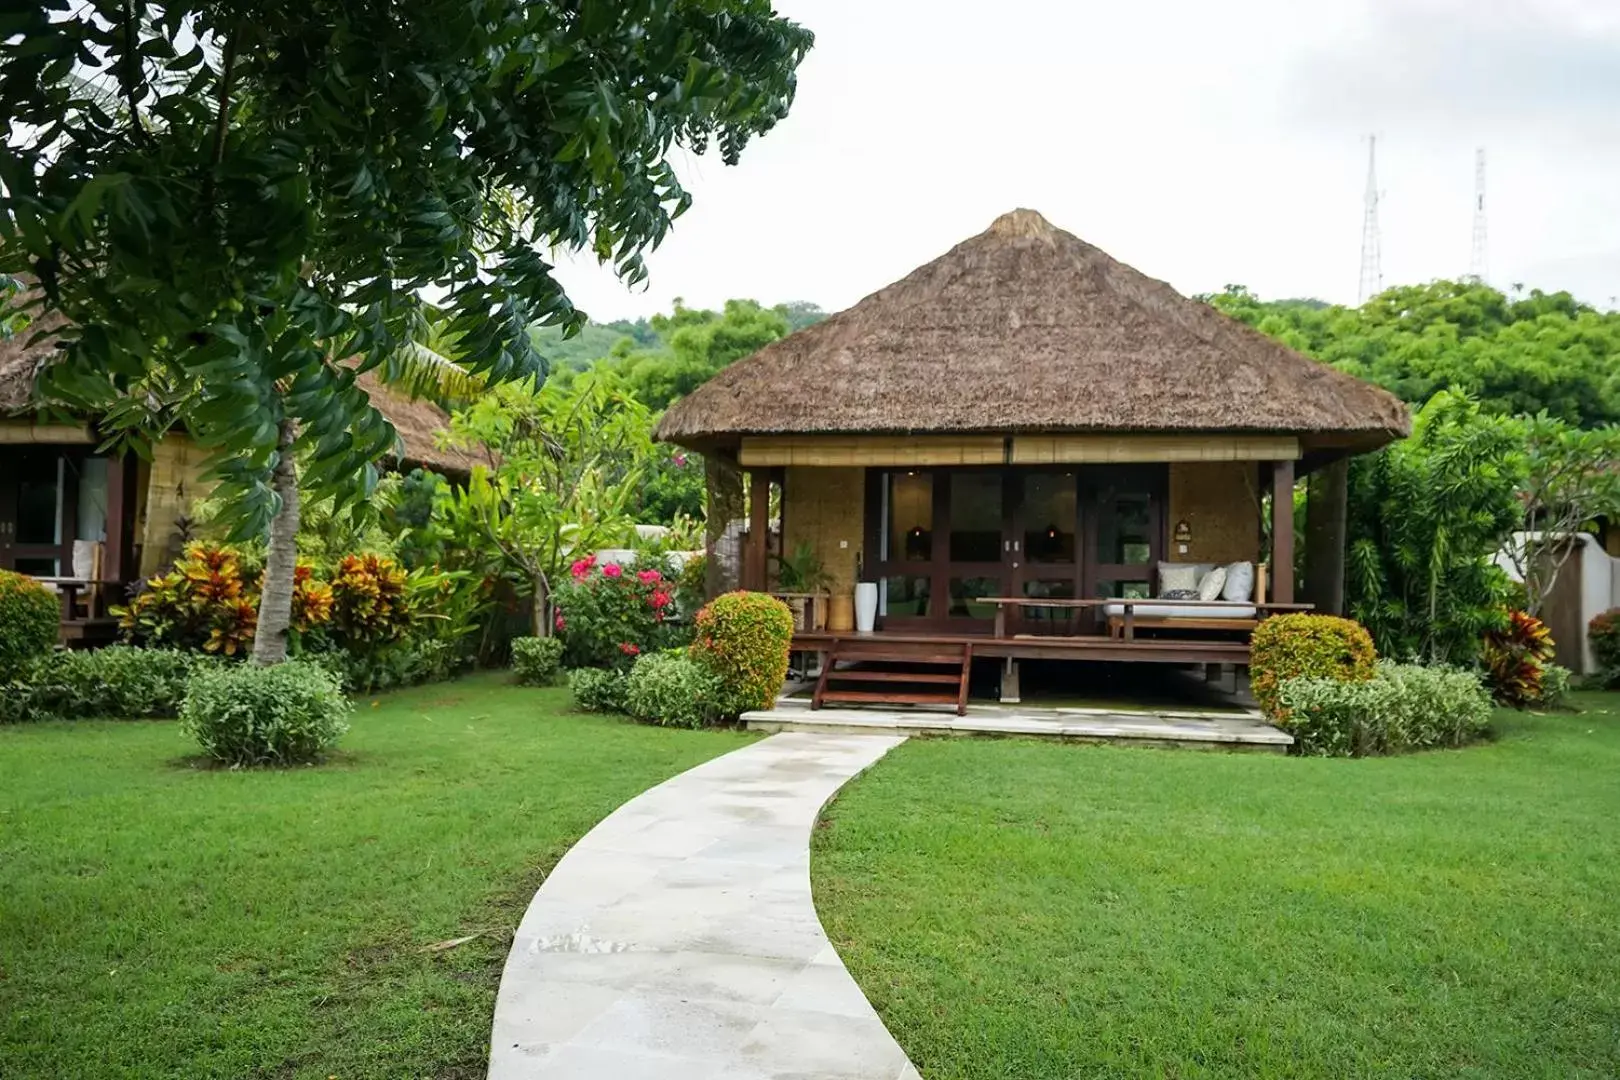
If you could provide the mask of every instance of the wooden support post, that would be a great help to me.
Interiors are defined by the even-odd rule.
[[[706,559],[705,590],[706,600],[739,587],[739,554],[736,540],[744,503],[741,473],[735,462],[718,452],[704,454],[707,510],[705,543]]]
[[[1020,702],[1020,682],[1018,661],[1010,656],[1004,659],[1000,683],[1000,703],[1005,704],[1016,704]]]
[[[126,584],[133,578],[135,569],[133,554],[136,465],[134,455],[126,452],[108,461],[106,512],[106,531],[101,578],[120,584]],[[124,597],[120,594],[114,599],[123,603]]]
[[[1302,598],[1313,604],[1318,612],[1340,616],[1344,612],[1347,521],[1348,459],[1339,459],[1317,470],[1309,476],[1305,533],[1305,565]]]
[[[1295,461],[1286,459],[1274,462],[1272,476],[1273,484],[1272,543],[1271,578],[1273,602],[1283,604],[1294,603],[1294,546],[1293,497],[1295,473]]]
[[[744,556],[743,588],[762,592],[767,589],[769,576],[768,555],[770,478],[768,470],[762,468],[752,470],[749,475],[749,531]]]

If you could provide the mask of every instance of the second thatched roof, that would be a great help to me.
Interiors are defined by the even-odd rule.
[[[1410,432],[1409,410],[1396,396],[1304,356],[1127,266],[1026,209],[1002,215],[986,230],[853,307],[774,343],[721,372],[665,413],[658,437],[698,448],[727,444],[746,434],[1074,432],[1284,432],[1302,435],[1313,445],[1363,449],[1383,444]]]
[[[419,466],[453,476],[468,476],[475,464],[489,464],[487,457],[466,448],[439,445],[439,433],[448,427],[449,415],[430,400],[413,399],[381,382],[372,371],[361,375],[357,382],[367,392],[376,408],[393,424],[399,436],[403,452],[398,463],[405,467]],[[39,405],[35,395],[36,378],[57,345],[52,333],[64,324],[56,312],[46,312],[32,327],[10,337],[0,338],[0,418],[33,412]]]

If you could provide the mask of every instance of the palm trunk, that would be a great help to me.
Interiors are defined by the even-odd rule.
[[[531,620],[533,637],[543,638],[551,636],[553,626],[550,616],[550,607],[549,584],[547,577],[542,571],[532,575],[532,599]]]
[[[297,554],[296,543],[300,514],[296,469],[292,452],[295,429],[291,419],[281,422],[278,444],[278,460],[272,475],[272,486],[280,501],[280,508],[271,522],[252,659],[259,665],[273,665],[286,660]]]

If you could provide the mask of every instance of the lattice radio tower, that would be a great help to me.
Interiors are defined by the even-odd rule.
[[[1488,274],[1487,249],[1487,225],[1485,191],[1485,171],[1486,167],[1485,148],[1476,148],[1475,165],[1475,202],[1473,219],[1469,278],[1476,282],[1484,282]]]
[[[1369,149],[1367,179],[1364,200],[1364,219],[1361,254],[1360,281],[1358,295],[1359,305],[1383,290],[1381,260],[1381,237],[1378,219],[1378,207],[1380,196],[1376,179],[1376,136],[1369,136],[1368,145]]]

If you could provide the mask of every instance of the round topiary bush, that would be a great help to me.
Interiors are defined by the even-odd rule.
[[[60,602],[53,593],[31,577],[0,569],[0,683],[19,676],[32,660],[50,651],[59,639]]]
[[[180,714],[183,729],[196,739],[206,755],[231,766],[302,764],[319,760],[348,729],[347,717],[351,708],[334,673],[312,662],[290,661],[267,667],[250,664],[201,670],[190,680]]]
[[[1252,693],[1269,720],[1280,718],[1280,689],[1285,680],[1301,677],[1318,677],[1346,682],[1371,680],[1375,672],[1376,652],[1371,638],[1365,628],[1351,619],[1302,613],[1265,618],[1253,632],[1251,643],[1250,676]]]
[[[736,591],[716,597],[696,615],[694,641],[689,650],[693,658],[719,677],[727,695],[726,715],[772,708],[786,677],[793,630],[793,615],[786,603],[761,593]]]
[[[1598,667],[1597,678],[1608,688],[1620,687],[1620,608],[1613,608],[1594,617],[1588,624],[1588,640]]]
[[[556,682],[564,649],[564,642],[559,637],[518,637],[511,641],[512,667],[518,682],[523,685],[534,686],[551,686]]]
[[[605,668],[579,668],[570,673],[570,685],[576,706],[580,711],[602,713],[623,713],[626,708],[627,677],[618,670]]]
[[[726,691],[718,676],[684,651],[676,650],[641,655],[628,676],[625,697],[626,711],[636,720],[670,727],[699,728],[720,718],[726,702]]]

